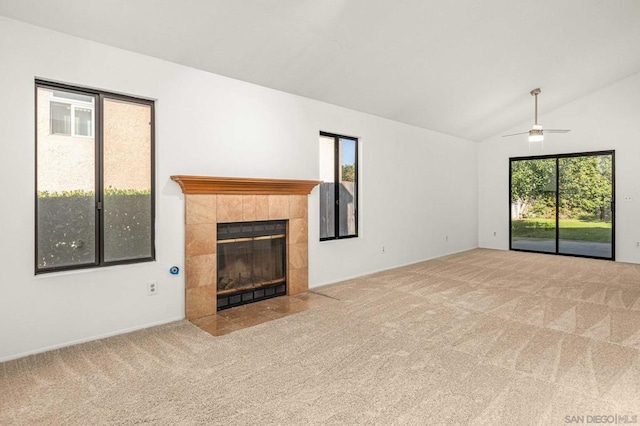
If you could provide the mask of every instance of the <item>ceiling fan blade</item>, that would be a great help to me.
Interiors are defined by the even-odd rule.
[[[566,133],[571,131],[572,130],[558,129],[544,129],[543,131],[546,133]]]
[[[506,137],[520,135],[529,134],[529,131],[525,132],[517,133],[514,134],[502,135],[502,137]]]

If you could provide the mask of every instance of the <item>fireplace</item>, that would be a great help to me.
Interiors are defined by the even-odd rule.
[[[266,298],[284,293],[290,296],[308,291],[308,194],[320,181],[175,175],[170,178],[179,184],[185,196],[185,316],[189,320],[215,315],[218,311],[218,304],[235,305],[238,299],[262,298],[262,288]],[[233,255],[218,256],[218,250],[226,252],[231,245],[242,241],[218,243],[218,229],[223,240],[253,239],[253,244],[262,244],[285,245],[281,256],[285,263],[283,274],[277,274],[273,271],[272,279],[261,279],[249,285],[244,279],[252,274],[246,270],[253,269],[253,275],[268,275],[265,268],[254,266],[255,257],[250,259],[240,252]],[[262,238],[254,235],[223,236],[231,230],[226,226],[232,224],[242,227],[252,222],[251,229],[261,226],[268,221],[280,221],[280,228]],[[229,269],[228,273],[218,274],[218,261],[225,263],[220,269]],[[233,277],[240,285],[235,288],[235,282],[227,288]],[[275,237],[282,234],[282,228],[286,229],[286,238]]]
[[[287,220],[263,221],[228,223],[217,223],[217,311],[278,296],[287,295],[286,274],[286,238]]]

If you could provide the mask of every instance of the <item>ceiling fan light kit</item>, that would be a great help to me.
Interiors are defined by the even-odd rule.
[[[534,98],[534,123],[531,129],[527,132],[523,132],[514,134],[504,135],[502,136],[504,137],[528,134],[528,141],[530,144],[535,143],[542,143],[544,140],[544,132],[551,133],[566,133],[571,130],[553,129],[549,129],[543,130],[543,126],[538,123],[538,100],[537,96],[541,93],[541,88],[534,88],[530,93]]]
[[[537,124],[534,124],[532,129],[529,132],[528,141],[531,142],[541,142],[544,140],[544,136],[542,128],[542,126]]]

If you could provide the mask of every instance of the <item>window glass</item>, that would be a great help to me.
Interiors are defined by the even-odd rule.
[[[36,273],[135,261],[154,260],[153,143],[153,102],[91,90],[79,89],[47,82],[36,82],[37,104],[36,122],[37,132],[36,181]]]
[[[54,91],[40,86],[37,90],[37,109],[38,113],[37,138],[38,142],[37,157],[37,268],[55,268],[96,263],[95,237],[96,231],[95,186],[95,140],[87,138],[77,139],[57,136],[61,134],[70,136],[70,113],[71,109],[69,105],[51,101]],[[52,128],[49,132],[48,123],[51,123]]]
[[[320,238],[328,238],[335,237],[335,184],[334,177],[335,149],[334,138],[321,136],[320,139],[320,178],[323,182],[320,186]]]
[[[340,145],[340,159],[339,163],[340,171],[339,177],[340,181],[339,190],[339,236],[345,236],[354,235],[356,232],[356,207],[355,203],[356,197],[356,160],[355,156],[356,148],[356,141],[352,139],[343,139],[339,139]]]
[[[151,256],[151,229],[152,219],[151,186],[151,164],[149,160],[151,156],[151,107],[147,105],[106,98],[104,102],[104,217],[105,261],[109,262],[127,259]]]
[[[88,108],[76,107],[74,108],[75,130],[75,135],[80,136],[91,137],[93,134],[93,119],[92,121],[93,110]]]
[[[358,139],[325,133],[320,133],[320,178],[323,182],[320,186],[320,239],[324,240],[357,236],[357,155]]]
[[[51,128],[51,134],[71,135],[71,106],[68,104],[57,102],[50,102],[50,110],[47,114],[50,116]],[[49,94],[46,96],[50,96],[50,92]]]

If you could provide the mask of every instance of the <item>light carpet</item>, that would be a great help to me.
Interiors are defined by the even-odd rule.
[[[535,254],[478,249],[312,290],[330,297],[306,311],[216,338],[184,321],[71,347],[0,364],[0,424],[85,425],[93,424],[230,425],[277,424],[358,425],[474,424],[481,425],[561,425],[598,415],[640,422],[640,265]]]

